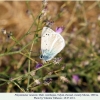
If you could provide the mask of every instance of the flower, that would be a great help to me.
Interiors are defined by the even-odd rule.
[[[2,33],[5,34],[7,33],[5,29],[2,29]]]
[[[37,78],[34,82],[35,82],[37,86],[38,84],[39,86],[40,82]]]
[[[42,66],[42,64],[38,63],[36,66],[36,68],[38,68]]]
[[[38,17],[42,19],[45,15],[46,16],[48,12],[47,2],[44,0],[44,1],[43,5],[44,3],[43,11],[42,9],[40,16]]]
[[[100,83],[100,75],[98,75],[97,79]]]
[[[58,34],[62,33],[63,29],[64,31],[64,27],[57,27],[56,29],[56,33],[60,33]]]
[[[73,75],[72,78],[72,80],[74,84],[78,84],[79,80],[79,76],[77,75]]]
[[[54,21],[50,20],[46,20],[46,26],[51,27],[54,23]]]
[[[47,4],[47,0],[43,0],[43,5],[46,6]]]
[[[46,16],[46,15],[48,11],[48,9],[46,5],[42,11],[42,15],[45,16]]]
[[[54,58],[53,61],[54,64],[59,64],[61,62],[62,58]]]
[[[63,82],[65,82],[69,83],[69,80],[64,76],[60,76],[60,80]]]

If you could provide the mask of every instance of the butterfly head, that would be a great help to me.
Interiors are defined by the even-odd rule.
[[[45,61],[49,61],[51,57],[50,56],[46,56],[41,54],[40,57],[40,59],[43,59]]]

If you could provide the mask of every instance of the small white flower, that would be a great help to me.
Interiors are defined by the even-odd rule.
[[[47,4],[47,0],[43,0],[43,5],[46,6]]]
[[[97,79],[100,83],[100,75],[98,75]]]
[[[5,29],[2,29],[2,33],[5,34],[7,33]]]
[[[100,22],[100,16],[99,14],[98,19]]]
[[[65,82],[69,83],[69,80],[64,76],[60,76],[60,80],[63,82]]]
[[[34,82],[38,85],[40,84],[40,82],[37,78]]]

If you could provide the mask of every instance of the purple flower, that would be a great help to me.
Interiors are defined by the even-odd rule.
[[[79,82],[79,76],[77,75],[73,75],[72,78],[73,83],[76,84]]]
[[[42,66],[42,64],[38,63],[36,66],[36,68],[38,68]]]
[[[62,33],[63,29],[64,31],[64,27],[57,27],[56,29],[56,33],[60,33],[58,34]]]

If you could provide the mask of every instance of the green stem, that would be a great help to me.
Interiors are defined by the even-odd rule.
[[[30,73],[29,75],[30,71],[31,62],[29,58],[28,70],[28,81],[27,86],[27,90],[29,93],[29,89],[30,79]],[[34,41],[33,40],[30,50],[31,52],[32,50],[34,44]],[[38,20],[37,27],[37,31],[39,27],[39,24],[40,20]],[[30,51],[29,53],[29,57],[31,57],[31,53]],[[38,30],[37,33],[38,35]]]
[[[29,1],[26,1],[27,8],[29,9],[32,17],[34,21],[34,23],[37,27],[37,24],[35,20],[35,18],[29,5]]]
[[[16,82],[13,81],[14,84],[23,92],[25,92],[25,90],[19,86]]]
[[[24,78],[22,77],[27,77],[28,75],[29,74],[31,75],[33,72],[37,72],[36,71],[48,66],[49,66],[53,63],[48,63],[50,64],[47,64],[41,67],[30,72],[31,73],[26,73],[26,74],[20,76],[13,79],[12,80],[12,81],[20,79]]]
[[[28,80],[27,87],[27,91],[29,91],[29,87],[30,79],[30,74],[28,74]],[[29,58],[29,62],[28,65],[29,63],[28,68],[28,73],[30,73],[30,68],[31,62]],[[31,50],[32,51],[33,46],[34,42],[33,42],[31,46],[31,47],[30,52]],[[29,57],[31,57],[31,52],[30,53],[29,51]]]
[[[30,31],[34,24],[34,21],[31,26],[24,36],[17,42],[20,43],[20,41],[26,37],[30,32]],[[8,53],[11,49],[12,51],[12,48],[18,43],[16,43],[11,47],[10,48],[8,51]]]
[[[0,57],[10,55],[16,54],[20,52],[21,51],[15,51],[13,52],[9,52],[1,54],[0,53]]]

